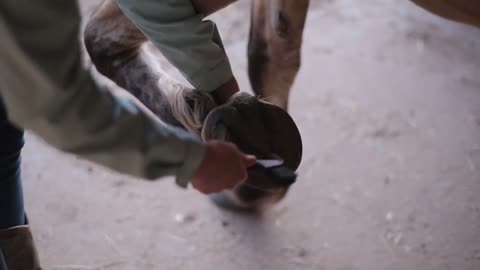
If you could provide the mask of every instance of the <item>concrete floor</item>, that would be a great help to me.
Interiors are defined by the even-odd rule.
[[[170,178],[151,183],[117,174],[52,149],[32,135],[28,135],[23,164],[26,202],[44,269],[137,269],[221,269],[238,270],[242,269],[383,270],[480,270],[480,109],[480,30],[438,18],[405,1],[383,0],[359,0],[313,1],[306,27],[302,68],[292,92],[290,111],[303,135],[305,150],[298,181],[284,201],[259,215],[242,215],[221,211],[196,191],[178,189]],[[246,44],[248,1],[244,0],[213,16],[219,25],[235,70],[243,89],[249,89],[246,73]],[[82,1],[83,14],[88,14],[96,1]]]

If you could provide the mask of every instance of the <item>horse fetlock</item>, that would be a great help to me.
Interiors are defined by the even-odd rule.
[[[185,129],[196,134],[200,134],[203,127],[204,121],[210,111],[214,109],[217,105],[215,102],[213,97],[208,93],[203,91],[185,88],[175,92],[171,91],[167,92],[168,102],[171,108],[172,117],[176,119]]]

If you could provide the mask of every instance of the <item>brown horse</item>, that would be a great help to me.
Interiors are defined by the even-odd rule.
[[[255,154],[260,158],[270,158],[273,153],[280,156],[292,170],[297,169],[301,158],[301,140],[293,120],[286,113],[291,86],[299,69],[303,30],[308,7],[310,0],[252,0],[250,32],[248,46],[248,69],[250,82],[254,93],[265,100],[265,102],[244,94],[235,95],[227,104],[218,108],[213,99],[208,93],[188,88],[170,79],[160,70],[155,70],[147,62],[148,58],[140,53],[140,47],[148,40],[121,11],[114,0],[105,0],[99,7],[90,20],[85,31],[85,42],[87,50],[98,71],[131,93],[166,123],[184,128],[192,132],[203,135],[203,139],[222,139],[236,142],[244,152]],[[228,192],[223,192],[219,201],[242,207],[254,207],[277,201],[283,197],[288,188],[275,185],[266,177],[250,172],[248,181]],[[478,1],[464,0],[411,0],[417,4],[443,17],[465,23],[480,26],[480,5]],[[236,0],[191,0],[199,13],[208,15],[230,4]]]
[[[86,48],[98,71],[135,96],[148,108],[166,123],[180,127],[203,136],[203,140],[218,139],[235,142],[244,152],[254,154],[259,158],[265,159],[272,158],[273,154],[282,158],[290,169],[295,170],[299,165],[302,153],[300,136],[293,121],[286,112],[289,91],[300,66],[300,53],[303,29],[309,0],[288,1],[284,0],[276,0],[270,1],[256,0],[252,2],[252,15],[248,50],[250,82],[255,93],[267,101],[260,100],[244,93],[233,96],[227,104],[219,107],[207,92],[191,89],[171,79],[160,70],[156,70],[141,51],[141,47],[147,40],[143,33],[122,12],[114,0],[106,0],[97,9],[86,26],[84,36]],[[258,171],[250,170],[247,182],[236,187],[232,190],[214,196],[217,202],[245,208],[254,208],[280,200],[287,193],[288,186],[277,185],[266,176]],[[192,1],[199,12],[207,15],[233,2],[232,0],[202,1]]]

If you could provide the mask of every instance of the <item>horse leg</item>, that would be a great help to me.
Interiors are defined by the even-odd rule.
[[[472,25],[480,28],[480,2],[476,1],[466,0],[455,0],[457,1],[439,0],[436,1],[432,0],[411,0],[417,5],[424,8],[429,11],[442,17],[459,22]]]
[[[305,0],[290,1],[286,0],[253,0],[248,51],[249,63],[248,68],[250,81],[253,89],[256,94],[274,104],[286,110],[288,105],[288,95],[300,65],[300,52],[304,25],[309,1]],[[219,206],[232,210],[248,210],[257,209],[276,202],[282,199],[288,191],[288,187],[277,188],[273,183],[263,183],[262,188],[258,189],[258,185],[269,178],[262,179],[261,175],[256,175],[251,170],[248,181],[239,185],[232,190],[211,195],[211,199]],[[281,133],[275,132],[270,136],[276,136]],[[270,149],[270,151],[277,151],[280,149]],[[286,126],[286,122],[280,126]]]
[[[84,34],[84,40],[87,51],[92,61],[100,73],[107,77],[139,99],[144,105],[165,122],[177,126],[182,126],[172,115],[170,106],[166,96],[165,89],[160,88],[175,87],[174,83],[169,81],[164,74],[154,71],[141,54],[141,47],[147,40],[143,33],[124,15],[114,0],[105,0],[98,8],[92,16],[86,26]]]
[[[248,49],[248,69],[250,81],[254,92],[261,97],[274,104],[281,107],[286,110],[288,105],[289,92],[300,66],[301,49],[303,32],[309,1],[310,0],[299,0],[295,1],[287,0],[272,0],[268,1],[260,0],[252,0],[252,7],[251,22]]]

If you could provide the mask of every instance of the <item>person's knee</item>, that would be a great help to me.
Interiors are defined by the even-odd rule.
[[[6,178],[13,173],[19,170],[20,162],[20,152],[23,147],[24,143],[24,134],[23,130],[17,127],[9,121],[7,117],[7,113],[0,100],[0,179]]]
[[[23,144],[18,143],[15,147],[11,147],[5,151],[0,152],[0,182],[14,178],[18,176],[20,172],[21,158],[21,149]]]
[[[23,130],[18,128],[8,121],[7,113],[0,100],[0,229],[24,224],[24,215],[23,204],[20,175],[21,161],[21,150],[24,144],[23,135]]]

